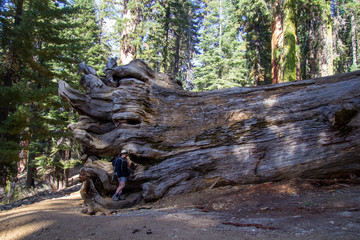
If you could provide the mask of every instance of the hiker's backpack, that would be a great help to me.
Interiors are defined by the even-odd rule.
[[[117,178],[121,177],[117,175],[119,171],[123,176],[128,177],[129,173],[127,166],[127,162],[126,159],[120,158],[115,158],[113,162],[113,165],[114,175],[118,177]]]
[[[113,179],[116,175],[117,178],[118,168],[118,161],[120,161],[120,159],[119,158],[115,158],[112,163],[113,167]]]

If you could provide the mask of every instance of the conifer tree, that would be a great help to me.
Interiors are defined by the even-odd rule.
[[[247,67],[250,72],[249,78],[253,79],[254,85],[267,84],[271,83],[271,44],[270,46],[271,38],[271,11],[269,3],[261,0],[236,0],[236,9],[237,21],[239,22],[241,34],[246,44],[246,53]]]
[[[359,50],[359,45],[360,39],[359,35],[360,29],[360,1],[356,0],[351,0],[353,1],[347,1],[347,2],[344,7],[348,21],[348,31],[350,32],[351,42],[351,54],[352,63],[350,69],[352,71],[356,71],[354,70],[360,69],[358,60]]]
[[[76,26],[68,31],[67,36],[69,38],[75,37],[78,42],[78,50],[76,51],[79,61],[83,61],[92,66],[101,74],[106,62],[111,54],[111,49],[109,45],[105,36],[104,29],[102,29],[104,22],[103,16],[97,16],[95,0],[74,0],[74,2],[71,6],[76,10],[71,20]],[[106,11],[108,11],[107,7],[109,6],[105,5],[103,10],[107,15]]]
[[[209,1],[205,9],[204,18],[204,25],[200,33],[200,53],[197,58],[198,65],[195,70],[195,78],[196,90],[211,90],[239,86],[245,86],[254,84],[247,77],[248,74],[245,68],[246,61],[244,56],[245,54],[245,47],[239,36],[239,25],[236,24],[236,18],[233,4],[229,1],[225,0],[219,0],[215,1]]]
[[[201,12],[201,1],[180,0],[180,1],[168,0],[157,1],[150,7],[151,11],[147,13],[146,32],[144,32],[143,41],[144,43],[140,49],[140,53],[139,57],[147,61],[153,69],[171,74],[178,79],[184,81],[187,86],[187,89],[191,88],[192,69],[193,65],[191,61],[196,52],[195,46],[198,41],[198,29],[202,21]]]
[[[39,142],[46,144],[50,135],[58,136],[66,134],[66,123],[71,120],[72,113],[62,104],[57,94],[57,78],[68,79],[69,73],[73,72],[77,64],[81,61],[85,54],[83,49],[91,49],[95,39],[85,38],[75,35],[75,31],[79,28],[91,30],[85,23],[81,27],[75,20],[76,14],[81,14],[81,7],[75,7],[66,1],[35,0],[31,1],[20,1],[6,1],[1,13],[1,51],[4,62],[1,66],[1,92],[0,96],[1,108],[0,135],[1,133],[0,149],[2,153],[0,157],[2,183],[15,173],[21,141],[29,142],[30,151],[28,162],[28,184],[33,186],[32,167],[31,163],[35,158],[35,148],[30,147]],[[91,55],[88,51],[87,58]]]

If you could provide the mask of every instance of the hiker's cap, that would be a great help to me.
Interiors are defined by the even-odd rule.
[[[128,153],[127,150],[125,150],[125,149],[121,151],[121,154],[127,154]]]

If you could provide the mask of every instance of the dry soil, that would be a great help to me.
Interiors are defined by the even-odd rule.
[[[0,239],[125,239],[202,239],[206,240],[221,239],[360,239],[360,185],[351,181],[308,181],[292,180],[284,183],[268,183],[255,185],[222,187],[184,195],[168,197],[153,203],[143,203],[131,209],[126,209],[110,213],[98,213],[92,216],[81,213],[83,202],[78,192],[58,198],[49,199],[28,205],[0,212]]]

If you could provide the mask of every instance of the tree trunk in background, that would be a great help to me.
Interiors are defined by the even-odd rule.
[[[186,66],[187,64],[185,83],[185,88],[188,92],[189,91],[192,89],[192,75],[191,77],[192,65],[191,61],[192,59],[192,50],[193,48],[191,38],[192,40],[191,23],[192,21],[190,17],[189,17],[188,21],[188,38],[187,42],[186,61]],[[190,8],[187,16],[192,16],[192,13]]]
[[[169,25],[170,19],[170,6],[168,2],[169,1],[165,1],[165,6],[166,10],[165,17],[164,31],[165,35],[165,40],[164,47],[162,50],[163,57],[162,70],[163,72],[167,72],[168,70],[168,55],[169,41],[170,23]]]
[[[137,13],[136,11],[129,8],[128,7],[129,0],[124,0],[123,5],[123,19],[124,23],[122,27],[121,33],[120,50],[120,64],[127,64],[131,61],[135,59],[136,59],[136,47],[133,42],[135,39],[134,37],[136,33],[137,27],[139,23],[137,17]]]
[[[64,168],[64,173],[65,187],[68,187],[69,185],[69,179],[70,167],[68,166],[66,166],[65,170]],[[64,160],[70,160],[71,158],[71,150],[67,150],[69,149],[65,150],[65,156]]]
[[[352,46],[352,66],[355,68],[357,68],[358,63],[357,56],[357,41],[356,36],[357,38],[356,31],[356,26],[354,13],[351,17],[351,28]]]
[[[283,32],[282,15],[280,9],[280,5],[279,1],[275,1],[273,7],[272,6],[273,17],[273,21],[271,26],[272,36],[271,45],[272,71],[272,82],[273,84],[282,82],[282,64],[281,66],[282,59],[283,37],[284,39]]]
[[[34,152],[33,154],[33,151],[29,150],[27,164],[26,184],[27,188],[35,187],[35,181],[34,177],[36,174],[36,169],[33,165],[32,167],[33,160],[34,160],[36,156]]]
[[[332,38],[333,33],[332,28],[331,5],[331,1],[327,0],[324,0],[325,11],[326,17],[322,20],[320,28],[320,33],[321,41],[320,39],[321,44],[319,48],[319,53],[318,57],[319,61],[320,76],[326,76],[333,75],[333,36]]]
[[[315,45],[316,47],[315,25],[314,20],[310,20],[309,39],[309,64],[308,66],[309,70],[308,77],[309,75],[311,79],[312,78],[318,77],[318,73],[317,75],[318,69],[318,63],[316,57],[316,50]]]
[[[328,20],[327,27],[327,39],[326,50],[328,58],[327,69],[327,76],[333,75],[334,73],[334,65],[333,60],[334,62],[333,51],[333,30],[331,18],[331,15],[330,15]]]
[[[255,45],[257,57],[255,65],[254,84],[254,86],[258,86],[260,82],[264,80],[264,77],[262,72],[261,59],[261,50],[260,35],[261,35],[259,23],[256,23],[254,27],[255,32],[258,37],[255,41]]]
[[[18,164],[18,173],[22,173],[26,171],[26,167],[27,163],[28,155],[29,150],[27,150],[29,145],[29,140],[25,140],[20,142],[21,148],[24,150],[21,150],[19,156],[20,160]]]
[[[297,50],[296,53],[296,80],[302,80],[301,75],[302,75],[301,68],[301,63],[300,58],[301,60],[301,54],[300,50]],[[299,46],[299,41],[297,31],[297,26],[295,31],[296,33],[296,46]],[[305,77],[304,79],[306,79]]]
[[[104,70],[108,81],[117,81],[108,85],[85,68],[82,83],[88,93],[82,93],[73,89],[63,81],[59,81],[59,94],[69,102],[80,114],[79,122],[69,126],[75,138],[84,145],[85,163],[80,173],[83,183],[81,194],[92,211],[124,207],[138,202],[141,197],[147,201],[157,200],[165,196],[195,191],[206,188],[227,185],[245,184],[284,180],[292,178],[323,178],[360,171],[360,71],[324,78],[248,88],[235,88],[206,92],[185,92],[177,81],[165,74],[155,73],[142,60],[136,60],[127,65]],[[126,201],[113,202],[110,197],[115,191],[117,182],[112,180],[112,167],[110,162],[98,160],[100,157],[113,156],[123,149],[130,151],[130,158],[138,164],[134,175],[124,191],[131,194]]]
[[[179,72],[179,68],[180,52],[180,47],[181,37],[181,33],[175,33],[176,37],[175,46],[174,65],[173,73],[173,77],[177,77],[177,76]]]
[[[297,39],[296,35],[295,16],[295,0],[284,0],[284,17],[283,21],[284,35],[284,64],[283,82],[295,81],[297,77],[297,69],[298,65],[297,54],[296,39]]]

